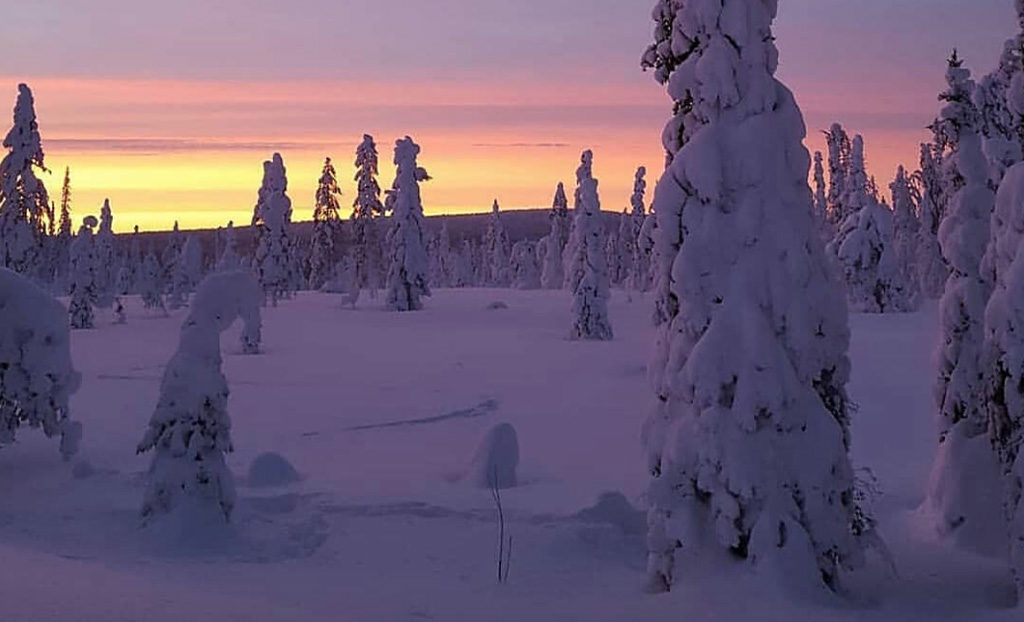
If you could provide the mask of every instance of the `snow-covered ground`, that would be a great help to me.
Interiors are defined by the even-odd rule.
[[[134,454],[155,403],[162,369],[175,348],[183,311],[164,319],[148,315],[131,299],[128,325],[111,325],[102,311],[98,329],[74,332],[73,355],[84,381],[71,406],[86,428],[80,455],[70,463],[62,463],[55,443],[30,430],[0,455],[0,620],[147,620],[496,620],[646,621],[665,620],[1016,620],[1020,614],[1006,608],[1014,592],[1004,563],[954,551],[932,539],[914,510],[923,497],[934,447],[930,360],[936,329],[935,307],[908,315],[853,316],[854,461],[873,472],[883,492],[875,503],[882,530],[896,561],[896,577],[879,560],[850,580],[856,601],[788,604],[749,577],[746,567],[683,569],[673,593],[654,597],[641,592],[644,565],[643,516],[637,508],[588,510],[604,492],[618,492],[640,509],[645,482],[638,435],[649,398],[644,370],[653,335],[649,302],[615,291],[610,305],[614,342],[569,342],[570,298],[566,292],[465,289],[437,291],[422,313],[387,313],[364,297],[362,309],[341,309],[339,297],[309,293],[264,311],[264,353],[242,356],[236,326],[223,336],[235,449],[228,462],[240,483],[233,532],[216,546],[169,549],[157,534],[139,527],[138,512],[149,457]],[[513,545],[508,583],[496,582],[497,524],[491,493],[462,478],[483,435],[501,421],[515,425],[520,446],[519,487],[501,491]],[[247,478],[250,462],[264,452],[279,452],[297,468],[301,482],[262,487]],[[507,303],[507,309],[487,309],[495,300]]]

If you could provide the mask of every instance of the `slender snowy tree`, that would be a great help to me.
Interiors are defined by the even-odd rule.
[[[71,195],[70,174],[69,167],[66,168],[61,191],[59,224],[53,242],[53,249],[52,258],[54,266],[53,275],[55,286],[55,291],[62,292],[68,292],[70,285],[68,275],[69,255],[70,247],[74,234],[71,216]]]
[[[844,128],[839,123],[835,123],[825,133],[828,150],[829,183],[827,197],[827,213],[826,222],[831,230],[837,230],[852,213],[844,206],[843,201],[847,193],[847,178],[850,173],[850,162],[853,145]]]
[[[813,212],[823,241],[828,242],[834,236],[835,232],[829,221],[829,215],[827,193],[827,188],[824,175],[823,158],[821,152],[815,151],[813,159],[813,175],[814,187]]]
[[[455,287],[471,287],[476,285],[475,266],[474,258],[476,254],[472,240],[464,239],[456,257],[454,283]]]
[[[338,259],[336,249],[339,239],[341,225],[339,197],[341,193],[337,182],[335,170],[330,158],[326,158],[315,196],[316,202],[313,215],[313,230],[311,258],[310,285],[311,289],[318,290],[332,277],[334,267]]]
[[[142,264],[137,287],[145,309],[158,310],[165,315],[167,314],[163,296],[165,289],[165,273],[151,247]]]
[[[917,298],[920,291],[920,278],[917,261],[919,253],[917,245],[920,238],[920,223],[917,216],[917,209],[909,179],[903,166],[899,166],[894,180],[890,185],[893,210],[894,250],[901,280],[912,298]]]
[[[419,183],[430,179],[425,169],[419,167],[416,161],[421,148],[408,136],[396,142],[394,161],[397,168],[396,175],[392,188],[387,195],[387,208],[393,215],[394,223],[389,235],[389,267],[387,285],[386,306],[392,311],[414,311],[422,308],[422,297],[431,295],[427,280],[427,262],[423,237],[423,210],[420,194]]]
[[[583,152],[577,172],[576,204],[574,208],[575,219],[572,236],[567,246],[571,251],[567,265],[568,288],[573,296],[573,321],[569,338],[576,340],[612,340],[613,332],[608,314],[607,303],[610,293],[605,258],[605,247],[597,180],[592,175],[593,153],[588,150]]]
[[[178,221],[176,220],[161,255],[161,259],[160,264],[163,270],[163,276],[162,281],[168,291],[173,285],[174,276],[177,269],[177,265],[185,239],[184,235],[180,230]]]
[[[658,245],[664,255],[677,248],[669,263],[671,312],[662,326],[650,373],[658,399],[643,432],[652,478],[649,490],[649,589],[662,592],[671,588],[679,551],[720,550],[727,558],[743,558],[793,584],[838,586],[841,570],[862,563],[862,539],[872,523],[857,506],[853,471],[848,456],[849,409],[845,386],[849,376],[847,311],[840,288],[832,281],[812,219],[812,196],[807,182],[811,159],[802,144],[805,134],[803,118],[789,90],[773,78],[778,59],[771,28],[778,0],[691,0],[670,5],[676,11],[671,49],[685,51],[670,84],[673,99],[686,99],[693,112],[690,136],[658,183],[652,208],[658,219]]]
[[[222,272],[239,270],[243,268],[244,263],[238,252],[237,239],[233,225],[233,221],[229,221],[223,233],[223,250],[221,255],[216,264],[216,270]]]
[[[951,269],[939,309],[941,337],[936,357],[937,364],[935,390],[940,436],[940,444],[929,490],[929,499],[940,533],[951,534],[956,531],[969,534],[990,523],[984,504],[971,502],[977,491],[985,489],[985,476],[992,462],[984,397],[984,314],[992,285],[983,273],[982,262],[989,239],[994,197],[987,184],[988,172],[980,135],[981,117],[968,97],[949,98],[940,116],[943,122],[942,134],[956,149],[949,153],[948,168],[956,171],[960,181],[939,231],[939,238],[945,258]],[[972,88],[969,71],[954,57],[949,64],[947,79],[952,91],[967,92]]]
[[[275,152],[271,160],[264,162],[264,176],[262,185],[258,193],[258,200],[254,213],[259,215],[258,226],[261,232],[258,237],[258,244],[254,258],[254,268],[265,299],[269,299],[272,305],[276,306],[279,300],[288,295],[292,285],[289,278],[291,242],[289,238],[288,226],[290,222],[291,202],[287,194],[287,180],[285,167],[281,155]]]
[[[641,166],[636,170],[634,181],[633,191],[631,195],[631,238],[629,242],[629,247],[632,252],[629,287],[636,291],[647,291],[650,286],[650,252],[651,248],[641,243],[641,237],[647,216],[644,199],[647,186],[645,167]]]
[[[229,522],[235,501],[235,489],[232,475],[223,458],[233,450],[230,434],[231,423],[227,410],[229,388],[221,369],[220,334],[240,317],[245,324],[244,333],[258,332],[260,321],[260,294],[258,285],[249,272],[217,272],[204,280],[197,292],[190,312],[182,326],[178,348],[166,367],[160,389],[160,396],[146,433],[137,447],[137,453],[154,452],[141,514],[146,523],[180,512],[182,519],[200,528],[205,517],[215,516]]]
[[[97,224],[96,218],[88,215],[71,245],[70,254],[70,269],[72,285],[69,307],[70,326],[75,329],[90,329],[94,327],[94,306],[98,297],[97,274],[97,261],[96,246],[93,231]]]
[[[100,212],[99,224],[95,239],[95,280],[96,306],[103,309],[110,308],[117,294],[116,289],[116,283],[118,266],[114,235],[112,228],[113,217],[109,199],[105,199]]]
[[[549,218],[550,227],[549,234],[541,240],[543,251],[542,286],[546,289],[560,289],[564,286],[565,280],[563,261],[563,253],[568,240],[570,230],[568,206],[563,184],[559,182],[556,189]]]
[[[66,312],[63,305],[23,276],[0,267],[0,371],[0,443],[0,447],[13,443],[18,429],[22,427],[41,428],[47,437],[61,436],[60,450],[65,459],[76,453],[82,425],[70,418],[69,397],[79,388],[80,376],[72,367],[69,329]]]
[[[362,143],[357,147],[355,160],[357,189],[351,218],[352,232],[352,254],[357,288],[374,291],[382,286],[383,254],[383,239],[380,222],[385,214],[385,207],[380,199],[381,190],[376,179],[378,172],[378,152],[372,136],[364,135]]]
[[[501,219],[500,208],[496,198],[493,203],[484,240],[485,248],[488,256],[489,272],[487,284],[496,287],[508,287],[512,281],[512,271],[510,265],[511,245],[508,234]]]
[[[35,169],[46,171],[32,92],[26,84],[18,84],[19,91],[14,110],[13,126],[4,139],[3,147],[9,151],[0,163],[0,265],[33,278],[40,278],[45,267],[44,237],[46,230],[45,222],[50,203],[46,188],[36,175]]]
[[[943,106],[938,117],[929,127],[933,131],[934,155],[938,163],[940,177],[939,212],[944,215],[950,211],[953,198],[965,183],[962,172],[957,168],[960,130],[959,124],[960,119],[948,116],[958,111],[970,108],[975,110],[973,100],[975,85],[968,72],[954,71],[965,68],[958,52],[955,48],[947,63],[947,87],[938,97]]]
[[[920,289],[923,295],[931,299],[936,299],[942,296],[949,271],[938,240],[938,230],[944,216],[941,175],[931,144],[921,144],[920,170],[915,173],[913,179],[914,187],[918,197],[919,238],[916,245],[918,254],[916,261],[920,278]]]

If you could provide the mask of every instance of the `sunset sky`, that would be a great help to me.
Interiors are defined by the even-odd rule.
[[[571,180],[581,149],[593,148],[604,210],[626,206],[634,168],[644,163],[655,177],[661,168],[660,132],[670,107],[662,88],[638,68],[638,57],[651,38],[650,0],[520,0],[505,2],[458,0],[289,0],[178,0],[172,3],[128,0],[12,0],[4,18],[25,28],[5,31],[0,66],[0,107],[11,109],[19,80],[32,86],[49,166],[55,172],[45,181],[56,196],[64,166],[71,165],[76,215],[95,212],[105,196],[112,200],[117,230],[166,228],[177,218],[184,228],[215,226],[230,220],[249,221],[265,158],[277,150],[285,157],[296,219],[309,220],[315,184],[324,155],[335,158],[347,206],[352,200],[352,152],[364,132],[376,136],[382,159],[382,187],[390,184],[393,139],[410,134],[423,146],[420,162],[435,178],[422,189],[427,214],[483,211],[495,196],[508,209],[549,205],[556,182]],[[1014,27],[1012,0],[782,0],[776,32],[781,53],[780,77],[792,87],[807,119],[810,149],[822,149],[818,131],[836,119],[865,136],[870,171],[887,184],[898,161],[916,165],[918,143],[929,136],[923,128],[935,115],[948,52],[956,45],[976,75],[989,71]]]

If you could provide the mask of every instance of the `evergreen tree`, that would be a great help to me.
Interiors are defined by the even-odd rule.
[[[497,287],[508,287],[512,280],[512,272],[510,266],[511,243],[501,219],[498,201],[495,198],[484,239],[485,252],[487,253],[489,270],[486,284]]]
[[[670,304],[650,372],[659,398],[643,432],[649,460],[648,576],[651,591],[671,589],[678,548],[722,552],[727,559],[744,559],[794,584],[838,586],[840,570],[862,563],[862,536],[872,527],[855,502],[854,476],[848,455],[849,412],[845,386],[849,376],[847,312],[840,288],[832,281],[814,228],[808,176],[811,159],[802,145],[805,125],[789,90],[773,78],[778,56],[770,26],[777,9],[777,0],[690,0],[684,4],[668,3],[675,15],[671,49],[682,51],[682,61],[670,81],[671,98],[690,103],[689,136],[658,183],[654,199],[659,253],[678,249],[668,260]]]
[[[0,447],[14,443],[16,433],[21,427],[41,428],[47,437],[61,436],[60,450],[65,459],[76,453],[82,425],[70,418],[70,397],[79,387],[80,375],[73,369],[68,319],[63,305],[23,276],[0,267],[0,371],[0,443]]]
[[[173,285],[174,276],[177,271],[177,264],[181,254],[181,250],[185,241],[184,235],[180,230],[178,222],[176,219],[171,233],[161,255],[160,265],[164,271],[162,281],[168,289]]]
[[[917,207],[911,187],[910,181],[903,166],[899,166],[894,180],[890,185],[893,210],[894,242],[894,250],[901,278],[915,298],[919,291],[920,280],[917,262],[919,254],[917,245],[920,238],[920,225],[917,215]]]
[[[233,221],[229,221],[223,233],[223,251],[216,265],[216,270],[220,272],[233,271],[242,269],[244,264],[242,259],[238,252],[237,244],[237,240],[233,225]]]
[[[46,231],[46,216],[50,203],[46,188],[36,174],[34,169],[46,170],[31,90],[24,84],[18,84],[19,92],[14,110],[13,126],[4,139],[3,147],[9,151],[0,163],[0,265],[33,278],[39,278],[45,270],[44,236]]]
[[[942,194],[942,179],[932,145],[921,144],[920,170],[915,173],[913,179],[913,186],[918,197],[919,237],[916,244],[918,253],[917,262],[921,293],[931,299],[936,299],[942,296],[949,270],[939,244],[938,237],[939,227],[945,215]]]
[[[644,223],[647,217],[644,199],[647,185],[645,177],[647,168],[639,166],[635,174],[633,191],[631,197],[631,219],[630,238],[628,242],[628,249],[632,252],[629,287],[636,291],[648,291],[650,284],[650,249],[641,247],[640,239]]]
[[[336,246],[340,232],[340,205],[337,198],[342,194],[337,183],[336,174],[330,158],[326,158],[315,196],[316,203],[313,215],[313,230],[311,260],[310,287],[314,290],[318,290],[331,278],[336,261]]]
[[[413,311],[422,309],[422,297],[431,295],[427,280],[427,262],[423,238],[423,209],[420,196],[419,183],[430,179],[425,169],[419,167],[416,161],[421,148],[408,136],[396,142],[394,161],[397,168],[396,175],[392,188],[387,194],[387,207],[395,221],[388,237],[389,267],[387,283],[386,306],[392,311]]]
[[[577,173],[576,204],[574,208],[575,219],[572,236],[567,246],[571,252],[567,266],[568,287],[573,297],[573,323],[570,332],[570,339],[612,340],[613,332],[608,315],[607,302],[610,295],[608,278],[605,260],[605,247],[597,180],[593,178],[592,169],[593,156],[591,150],[583,151]]]
[[[537,258],[537,248],[535,244],[527,240],[519,240],[513,245],[511,253],[511,264],[514,275],[512,284],[516,289],[529,290],[540,288],[540,269]]]
[[[167,312],[163,296],[165,289],[165,272],[151,247],[143,262],[137,287],[145,309],[158,310],[166,316]]]
[[[825,132],[828,151],[829,183],[827,197],[827,213],[826,222],[831,230],[837,230],[843,223],[855,210],[850,210],[842,203],[847,194],[847,178],[849,174],[851,154],[853,146],[847,133],[839,123],[834,123],[829,130]]]
[[[1017,1],[1019,30],[1012,38],[1006,41],[997,67],[979,80],[974,91],[974,102],[980,114],[983,149],[989,164],[989,185],[993,190],[998,189],[1003,176],[1008,168],[1021,161],[1024,154],[1024,110],[1018,109],[1024,106],[1015,106],[1014,97],[1024,99],[1024,46],[1024,3]],[[1018,82],[1014,89],[1015,78]]]
[[[813,211],[823,241],[831,240],[835,233],[831,228],[829,221],[828,201],[826,191],[826,185],[824,176],[823,159],[821,152],[815,151],[813,161],[813,174],[814,188]]]
[[[292,208],[290,199],[287,195],[287,180],[285,167],[281,155],[275,152],[271,160],[264,162],[264,175],[254,214],[259,216],[257,226],[261,232],[258,237],[258,243],[254,258],[254,267],[264,298],[269,299],[272,305],[276,306],[279,300],[287,296],[292,286],[290,278],[290,260],[289,252],[292,248],[288,230]]]
[[[225,455],[233,450],[230,434],[231,423],[227,410],[229,389],[221,368],[220,334],[240,317],[245,323],[244,333],[258,332],[260,322],[258,285],[248,272],[225,272],[212,274],[199,287],[190,312],[182,326],[178,348],[164,370],[159,399],[145,435],[137,447],[137,453],[154,452],[141,514],[146,523],[181,512],[180,517],[188,526],[203,525],[202,518],[214,516],[229,522],[235,501],[235,489],[232,475],[224,460]],[[269,212],[280,208],[270,205]]]
[[[95,238],[95,273],[96,307],[106,309],[111,307],[117,294],[116,285],[118,265],[112,226],[113,218],[109,199],[105,199],[100,213],[99,226]]]
[[[69,167],[66,168],[61,191],[59,224],[54,241],[53,258],[54,266],[53,273],[57,291],[64,292],[69,290],[68,274],[69,252],[74,233],[71,217],[71,195],[70,174]]]
[[[992,459],[989,451],[969,451],[969,447],[988,447],[988,421],[984,400],[984,370],[987,366],[983,356],[985,310],[991,291],[991,284],[983,273],[982,262],[989,238],[994,196],[988,185],[988,170],[982,147],[980,115],[968,97],[951,97],[941,114],[941,134],[949,147],[947,169],[957,172],[958,187],[949,204],[949,210],[940,226],[939,238],[944,256],[951,270],[940,305],[941,340],[938,347],[935,392],[940,434],[940,447],[933,470],[929,498],[941,533],[948,534],[961,529],[970,532],[987,523],[983,508],[963,500],[971,497],[972,488],[985,486],[984,478],[974,481],[974,474],[986,473],[985,459]],[[969,72],[954,55],[949,64],[947,78],[951,93],[968,93],[973,87]]]
[[[357,147],[355,160],[357,192],[353,205],[352,224],[352,254],[357,288],[377,289],[382,285],[383,251],[380,221],[385,216],[385,208],[380,199],[381,190],[376,179],[378,172],[378,152],[372,136],[364,135],[362,143]]]
[[[567,201],[563,184],[559,181],[552,203],[552,209],[549,215],[550,228],[549,233],[541,242],[543,253],[542,286],[546,289],[561,289],[565,282],[565,278],[563,262],[563,253],[568,240],[570,228]]]
[[[73,242],[70,249],[72,285],[69,307],[69,323],[73,329],[90,329],[94,327],[94,306],[98,297],[97,276],[97,256],[93,230],[98,223],[94,216],[87,216]]]

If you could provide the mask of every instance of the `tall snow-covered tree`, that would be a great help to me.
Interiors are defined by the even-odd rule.
[[[488,256],[489,274],[486,284],[497,287],[508,287],[512,281],[512,271],[510,265],[511,245],[509,237],[501,219],[499,203],[496,198],[493,203],[484,240],[486,252]]]
[[[920,278],[917,261],[919,253],[917,244],[920,237],[920,223],[917,216],[917,207],[909,179],[902,164],[897,170],[896,177],[890,185],[892,204],[894,239],[894,251],[901,279],[912,296],[917,297],[920,290]]]
[[[341,193],[337,182],[335,170],[330,158],[326,158],[315,196],[315,206],[313,216],[313,225],[310,278],[310,287],[314,290],[318,290],[332,277],[337,258],[336,246],[339,240],[341,226],[339,197]]]
[[[111,307],[117,294],[116,285],[118,266],[114,235],[112,228],[113,217],[109,199],[105,199],[100,212],[99,225],[95,237],[95,277],[96,307],[106,309]]]
[[[1024,88],[1024,3],[1018,0],[1016,4],[1018,16],[1019,30],[1013,37],[1006,41],[997,67],[979,80],[974,91],[974,102],[981,117],[982,125],[983,149],[989,164],[989,183],[991,188],[997,189],[1006,170],[1024,157],[1024,116],[1012,100],[1024,97],[1021,92]]]
[[[815,151],[813,159],[813,179],[814,185],[813,212],[824,242],[831,240],[835,232],[831,227],[829,220],[828,201],[826,192],[827,188],[824,175],[823,158],[821,152]]]
[[[74,235],[73,224],[71,218],[71,194],[70,169],[66,166],[61,193],[59,222],[53,244],[52,260],[54,264],[53,277],[56,285],[55,290],[61,292],[66,292],[69,287],[68,277],[69,253],[71,243]]]
[[[177,263],[180,257],[181,251],[185,241],[185,236],[181,231],[177,220],[175,220],[171,231],[160,257],[160,264],[164,272],[163,277],[163,282],[168,289],[173,283],[174,275],[177,269]]]
[[[929,127],[933,132],[934,155],[938,163],[940,178],[939,212],[945,214],[950,211],[952,199],[963,186],[965,182],[962,172],[957,168],[960,130],[960,119],[950,117],[956,110],[974,109],[973,98],[976,84],[969,78],[969,72],[955,71],[964,68],[962,59],[955,49],[947,62],[947,88],[939,94],[939,101],[944,103],[938,117]]]
[[[229,389],[221,368],[220,334],[240,317],[246,325],[242,332],[251,333],[260,325],[260,294],[258,284],[248,272],[216,272],[204,280],[196,293],[189,315],[182,325],[178,348],[166,367],[160,389],[160,396],[146,432],[137,447],[137,453],[154,452],[141,514],[146,523],[177,514],[183,520],[202,528],[204,519],[217,518],[229,521],[236,500],[233,477],[223,457],[233,450],[230,434],[231,422],[227,410]]]
[[[46,230],[46,216],[50,207],[48,193],[42,181],[36,176],[35,169],[46,170],[32,92],[26,84],[19,84],[12,127],[4,139],[3,146],[8,152],[0,163],[0,265],[33,278],[41,278],[45,263],[44,238]]]
[[[163,297],[166,283],[165,272],[152,248],[150,248],[142,264],[137,284],[137,288],[145,309],[154,310],[158,309],[161,313],[166,314],[166,308]]]
[[[221,272],[228,271],[235,271],[243,268],[243,261],[238,252],[238,246],[237,239],[233,225],[233,221],[229,221],[223,232],[223,238],[222,245],[223,249],[220,257],[217,261],[216,270]]]
[[[653,204],[661,253],[678,248],[669,261],[671,312],[661,327],[650,374],[658,400],[643,432],[652,479],[649,487],[648,578],[651,591],[669,591],[681,553],[718,550],[729,559],[742,558],[792,584],[837,586],[841,570],[862,562],[862,537],[872,526],[857,505],[853,472],[848,455],[849,410],[845,387],[849,376],[847,311],[840,287],[832,281],[812,219],[812,196],[807,182],[811,159],[802,144],[806,126],[789,90],[774,78],[778,56],[771,30],[778,0],[692,0],[669,5],[676,12],[671,49],[685,51],[672,79],[673,99],[686,99],[693,110],[690,136],[658,183]]]
[[[570,232],[568,205],[563,183],[559,182],[556,189],[549,218],[550,227],[548,235],[540,241],[543,248],[542,286],[546,289],[560,289],[564,286],[565,280],[563,261],[563,254]]]
[[[939,231],[939,242],[951,270],[939,308],[941,336],[936,357],[935,399],[938,412],[940,443],[929,492],[929,501],[941,533],[951,534],[957,530],[967,535],[988,524],[985,507],[968,501],[985,483],[986,462],[990,459],[987,416],[984,399],[984,372],[986,365],[983,352],[985,310],[992,286],[983,272],[982,263],[990,235],[990,221],[994,207],[994,196],[988,185],[988,170],[982,147],[980,115],[968,97],[949,98],[941,114],[943,135],[955,149],[949,153],[948,168],[955,171],[960,181]],[[969,71],[954,57],[949,64],[947,80],[953,92],[970,92],[972,85]]]
[[[632,255],[629,287],[636,291],[647,291],[650,286],[650,249],[646,248],[641,244],[640,239],[647,216],[645,204],[645,194],[647,186],[645,167],[641,166],[635,172],[633,191],[631,195],[631,231],[630,248]]]
[[[382,286],[382,274],[384,267],[383,244],[384,240],[381,231],[381,221],[385,213],[385,207],[380,198],[381,190],[376,179],[378,172],[378,152],[372,136],[364,135],[362,142],[357,148],[355,161],[357,190],[351,218],[352,234],[352,257],[356,279],[356,288],[376,290]]]
[[[258,281],[264,296],[274,306],[291,291],[290,272],[290,252],[292,248],[288,230],[292,208],[290,199],[287,195],[287,177],[282,157],[278,153],[274,153],[272,159],[264,162],[264,176],[254,214],[258,214],[259,218],[256,226],[261,230],[253,262]]]
[[[428,279],[432,287],[451,287],[454,273],[454,260],[452,256],[451,240],[447,221],[443,221],[441,229],[435,235],[429,236],[427,252],[429,265],[428,272]]]
[[[826,221],[832,231],[837,230],[850,215],[852,211],[847,210],[843,204],[843,200],[847,193],[847,178],[850,172],[850,162],[853,145],[844,128],[839,123],[835,123],[825,132],[828,156],[829,182],[827,196],[827,216]]]
[[[944,444],[958,443],[974,447],[976,455],[972,462],[962,459],[937,462],[943,473],[960,485],[954,492],[964,495],[974,493],[972,498],[952,500],[960,505],[978,498],[978,491],[991,493],[983,497],[989,504],[973,503],[964,508],[946,504],[954,510],[966,513],[967,527],[1002,533],[1001,525],[992,526],[995,515],[1006,522],[1011,566],[1017,587],[1018,599],[1024,603],[1024,450],[1024,287],[1024,164],[1018,163],[1007,171],[1001,182],[991,223],[992,235],[985,262],[991,268],[993,291],[986,308],[984,368],[986,372],[986,411],[973,420],[965,420],[948,431]],[[977,184],[973,172],[963,193]],[[953,450],[943,451],[940,447],[940,458],[944,455],[959,457]],[[995,455],[990,457],[988,443],[991,439]]]
[[[605,258],[604,228],[602,224],[597,182],[592,173],[593,154],[589,149],[582,153],[580,165],[577,170],[577,184],[572,237],[567,246],[570,253],[567,265],[567,284],[573,298],[570,338],[576,340],[610,340],[614,336],[607,308],[610,291]]]
[[[426,274],[428,268],[423,236],[423,212],[419,184],[430,179],[425,169],[418,166],[417,159],[421,148],[408,136],[396,141],[394,160],[397,170],[392,188],[387,195],[387,208],[391,212],[394,222],[388,237],[389,259],[386,300],[386,306],[393,311],[414,311],[422,308],[422,297],[431,295]]]
[[[98,297],[97,261],[96,246],[93,231],[97,224],[95,216],[86,216],[72,244],[70,251],[70,269],[72,284],[69,306],[69,323],[73,329],[90,329],[94,327],[95,314],[93,309]]]
[[[540,289],[540,270],[537,257],[537,246],[529,240],[519,240],[513,246],[511,252],[511,267],[513,274],[512,286],[518,289],[525,290]]]
[[[455,258],[455,270],[453,278],[453,285],[456,287],[471,287],[476,285],[476,279],[475,260],[476,252],[472,240],[468,239],[464,239]]]
[[[63,305],[23,276],[0,267],[0,367],[3,371],[0,375],[0,448],[14,442],[16,433],[21,427],[41,428],[47,437],[61,436],[60,450],[65,459],[76,453],[82,425],[70,418],[69,397],[79,388],[80,376],[74,369],[71,360],[69,325]]]
[[[942,192],[942,179],[932,145],[926,143],[921,145],[920,169],[913,176],[913,186],[918,197],[919,237],[917,241],[917,261],[920,289],[923,295],[931,299],[936,299],[942,296],[949,271],[938,240],[938,231],[945,214]]]

